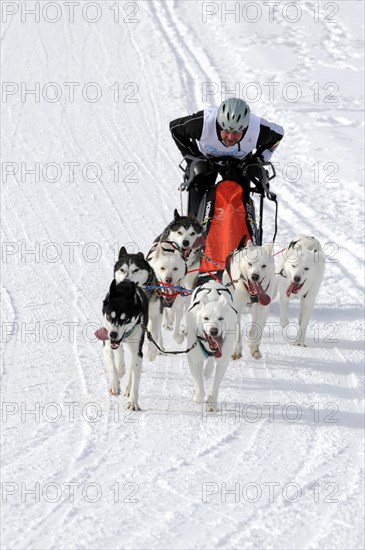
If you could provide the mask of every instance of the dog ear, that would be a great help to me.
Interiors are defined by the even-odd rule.
[[[178,212],[176,208],[174,211],[174,219],[175,221],[180,219],[181,217]]]
[[[120,259],[127,254],[126,248],[124,246],[120,248],[119,255],[118,259]]]
[[[141,252],[138,252],[136,255],[138,258],[145,259],[144,256],[145,255]]]
[[[220,295],[218,301],[218,303],[225,304],[226,302],[226,298],[222,295]]]
[[[246,244],[245,247],[246,248],[247,248],[253,245],[252,241],[253,240],[249,239]]]
[[[157,246],[155,250],[155,254],[154,258],[156,259],[157,258],[161,255],[162,248],[161,243],[157,243]]]
[[[193,222],[197,221],[196,218],[196,217],[193,213],[189,213],[188,216],[188,218],[192,220]]]

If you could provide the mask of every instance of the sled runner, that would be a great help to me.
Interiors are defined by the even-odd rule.
[[[277,205],[276,194],[270,191],[269,183],[276,175],[274,167],[270,162],[249,164],[232,158],[204,159],[186,156],[185,160],[189,165],[189,173],[181,188],[189,190],[192,185],[202,185],[204,176],[213,174],[218,171],[223,177],[201,200],[197,216],[199,222],[205,226],[205,245],[203,257],[200,269],[201,275],[210,274],[221,280],[227,258],[231,252],[237,248],[244,247],[248,238],[255,244],[262,245],[263,233],[263,214],[265,198],[275,203],[275,230],[273,240],[275,240],[277,229]],[[259,222],[256,221],[253,193],[259,195]]]

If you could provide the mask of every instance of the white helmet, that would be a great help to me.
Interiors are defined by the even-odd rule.
[[[250,118],[250,109],[244,100],[237,98],[229,98],[221,103],[217,115],[217,123],[222,129],[228,131],[241,132],[248,127]]]

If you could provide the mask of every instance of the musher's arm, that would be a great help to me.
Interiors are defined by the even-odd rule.
[[[176,119],[170,122],[170,130],[176,145],[184,157],[187,155],[199,156],[202,154],[197,147],[195,140],[199,140],[202,133],[204,121],[204,111],[200,111],[188,116]]]
[[[280,126],[261,118],[260,131],[257,143],[257,151],[255,155],[262,159],[262,160],[266,162],[270,160],[272,155],[278,146],[280,142],[284,135],[284,129]]]

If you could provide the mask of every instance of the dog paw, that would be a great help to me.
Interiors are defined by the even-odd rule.
[[[254,348],[250,349],[251,356],[258,360],[262,358],[262,355],[259,349],[260,348]]]
[[[240,352],[235,352],[233,353],[232,353],[231,357],[233,360],[237,360],[241,358],[242,357],[242,353]]]
[[[141,410],[138,404],[139,403],[133,402],[129,402],[127,406],[127,409],[133,411],[139,411]]]
[[[172,323],[168,321],[164,322],[163,321],[162,327],[166,330],[172,331],[173,329],[173,323]]]
[[[112,395],[117,396],[121,393],[119,384],[113,384],[109,389],[109,393]]]
[[[183,343],[184,337],[182,334],[174,334],[174,338],[177,343],[179,344]]]
[[[130,387],[128,384],[125,389],[124,394],[125,397],[129,397],[130,395]]]
[[[218,411],[218,407],[216,403],[207,403],[206,406],[206,412],[209,413],[214,413]]]
[[[193,400],[196,403],[202,403],[204,399],[204,394],[200,394],[194,393]]]
[[[307,347],[305,343],[299,340],[295,340],[297,341],[294,341],[293,345],[296,346],[303,347]]]
[[[147,357],[150,362],[153,362],[156,358],[158,349],[156,347],[154,350],[148,349],[147,353]]]

